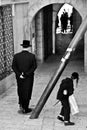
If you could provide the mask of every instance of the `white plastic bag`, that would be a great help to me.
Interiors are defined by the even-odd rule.
[[[73,93],[70,97],[69,95],[69,101],[71,109],[71,114],[73,115],[79,113],[79,109],[74,96]]]

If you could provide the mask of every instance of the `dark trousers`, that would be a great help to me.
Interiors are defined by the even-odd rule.
[[[30,97],[29,99],[27,93],[25,93],[25,90],[23,94],[23,87],[22,89],[20,88],[18,89],[18,93],[19,97],[18,95],[19,99],[19,103],[21,107],[22,106],[23,109],[27,111],[29,105],[30,99]]]
[[[60,115],[64,116],[64,121],[70,121],[70,105],[68,99],[63,100],[61,102],[62,106],[61,110]]]
[[[19,104],[27,111],[31,97],[32,93],[33,86],[34,76],[33,75],[25,79],[21,79],[17,78],[17,87],[18,85],[17,90],[17,91],[19,99]]]

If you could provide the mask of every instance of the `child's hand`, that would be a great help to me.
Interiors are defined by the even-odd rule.
[[[64,90],[63,93],[65,95],[67,95],[67,90]]]

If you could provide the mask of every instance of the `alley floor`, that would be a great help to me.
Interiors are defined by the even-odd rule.
[[[1,96],[0,97],[0,130],[87,130],[87,75],[85,72],[84,74],[83,64],[83,60],[81,59],[76,59],[74,60],[72,59],[67,66],[62,74],[53,91],[47,101],[38,118],[36,119],[30,119],[30,113],[29,115],[25,115],[18,112],[19,108],[18,103],[18,99],[16,90],[17,88],[16,83],[16,81],[14,86],[13,86]],[[80,77],[79,83],[77,88],[75,88],[75,95],[74,93],[79,109],[79,113],[75,115],[71,116],[71,120],[76,123],[75,124],[74,126],[64,126],[64,124],[57,119],[57,117],[59,113],[61,108],[61,104],[60,103],[55,106],[54,105],[56,102],[56,96],[59,85],[62,79],[68,76],[70,77],[71,73],[75,71],[76,71],[79,73]],[[51,77],[58,67],[61,56],[59,59],[57,56],[51,56],[49,59],[42,64],[38,65],[38,67],[35,73],[35,76],[32,97],[30,104],[30,108],[34,108],[42,94],[48,83],[51,78]]]

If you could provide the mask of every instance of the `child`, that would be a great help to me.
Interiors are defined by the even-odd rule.
[[[73,72],[70,79],[69,77],[68,79],[68,77],[62,80],[61,85],[60,83],[60,87],[57,94],[57,99],[61,101],[62,106],[60,114],[57,118],[58,119],[65,122],[64,123],[65,126],[69,125],[73,125],[76,123],[71,122],[70,119],[70,109],[69,96],[73,94],[74,92],[74,88],[73,81],[76,80],[76,82],[78,85],[79,75],[77,72]]]

